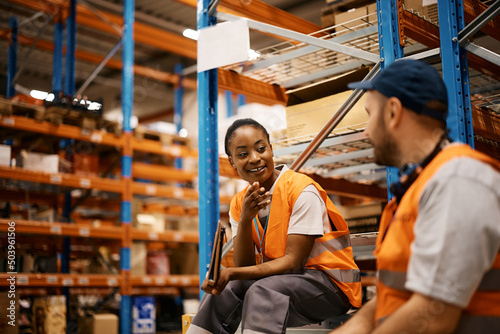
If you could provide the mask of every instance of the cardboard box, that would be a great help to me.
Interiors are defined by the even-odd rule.
[[[328,8],[331,8],[336,10],[345,11],[352,8],[355,8],[367,5],[371,3],[375,2],[375,0],[327,0],[326,3],[328,4]]]
[[[334,22],[336,26],[341,25],[343,26],[336,28],[337,34],[340,35],[345,34],[351,32],[350,28],[356,30],[367,27],[367,17],[368,13],[367,6],[363,6],[358,8],[353,8],[347,11],[343,12],[337,12],[334,16]]]
[[[341,24],[353,20],[353,22],[346,23],[345,27],[341,27],[337,29],[337,32],[344,31],[343,33],[347,33],[346,27],[351,28],[360,25],[357,29],[364,28],[368,26],[367,22],[373,23],[376,19],[376,4],[370,3],[370,0],[359,0],[355,1],[339,1],[335,4],[332,4],[322,9],[321,24],[323,28]]]
[[[59,156],[56,154],[48,155],[48,154],[28,152],[24,157],[23,162],[23,168],[27,170],[40,171],[46,173],[59,173]]]
[[[179,231],[194,232],[198,232],[199,230],[199,225],[198,218],[196,217],[187,217],[189,218],[182,219],[178,221],[178,225],[177,226]]]
[[[118,318],[116,315],[107,313],[109,314],[96,314],[93,316],[92,327],[92,334],[118,334]]]
[[[0,145],[0,166],[10,166],[11,156],[11,146],[9,145]]]
[[[131,249],[131,276],[142,276],[146,275],[146,268],[147,248],[145,242],[133,242]]]
[[[323,83],[290,93],[286,111],[287,126],[288,138],[290,142],[300,142],[310,140],[316,136],[338,110],[352,92],[353,91],[346,91],[348,82],[360,81],[365,77],[368,72],[368,68],[362,68]],[[332,134],[340,134],[344,132],[350,132],[354,129],[361,130],[365,126],[368,116],[364,108],[365,100],[364,95],[332,132]]]
[[[33,306],[33,326],[34,324],[33,333],[36,334],[66,334],[66,300],[65,296],[47,296],[45,297],[38,297],[34,299]]]
[[[179,247],[171,250],[170,259],[171,274],[184,275],[191,275],[198,274],[199,270],[199,266],[198,245],[192,244],[184,244]]]
[[[143,202],[141,199],[137,198],[133,198],[131,202],[132,210],[132,226],[135,228],[137,228],[139,224],[137,217],[138,214],[142,213],[143,209]]]
[[[143,230],[148,230],[158,232],[163,232],[165,229],[165,220],[163,215],[161,214],[137,214],[136,216],[138,225],[137,226],[138,229]]]
[[[335,16],[335,11],[334,9],[329,7],[326,7],[322,9],[321,18],[320,17],[321,27],[324,28],[330,27],[334,26],[335,22],[334,20]]]
[[[336,27],[337,36],[347,34],[355,31],[377,25],[377,8],[376,4],[369,5],[353,8],[344,12],[335,12],[333,20]],[[365,38],[359,38],[350,42],[350,45],[366,51],[378,53],[378,32],[373,35]]]
[[[98,177],[99,175],[99,155],[90,154],[74,153],[74,159],[73,166],[74,174],[78,175]]]
[[[155,301],[153,297],[136,297],[134,298],[132,314],[133,320],[133,326],[132,331],[134,334],[141,333],[156,333],[156,310]]]
[[[147,254],[147,275],[170,275],[170,267],[169,258],[165,251],[149,251]]]
[[[79,333],[84,334],[118,334],[118,318],[115,314],[105,313],[103,314],[95,314],[91,317],[82,317],[78,319],[78,327]]]

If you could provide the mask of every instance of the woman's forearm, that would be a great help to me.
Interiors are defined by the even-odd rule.
[[[233,240],[233,244],[234,250],[233,259],[236,267],[242,267],[254,265],[256,264],[255,259],[255,251],[252,234],[252,226],[250,221],[250,223],[243,221],[238,224],[238,229],[236,237]]]

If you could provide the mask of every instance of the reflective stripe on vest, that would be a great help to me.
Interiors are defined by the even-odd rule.
[[[316,242],[310,255],[309,258],[310,259],[314,258],[322,254],[327,251],[333,253],[337,251],[342,250],[351,246],[350,235],[344,235],[339,237],[335,238],[322,242]]]
[[[378,270],[378,279],[385,285],[391,288],[402,291],[406,292],[410,292],[405,288],[406,278],[406,272],[398,272],[386,270]],[[479,286],[477,290],[486,291],[496,291],[500,290],[500,269],[492,269],[485,273]]]
[[[486,316],[480,316],[462,315],[453,334],[465,334],[488,333],[498,333],[496,332],[500,327],[500,317]],[[379,325],[385,321],[389,317],[388,316],[378,319],[377,323]]]
[[[498,333],[500,328],[500,317],[487,316],[483,316],[463,315],[460,319],[458,324],[453,334],[465,334],[488,333]]]
[[[348,269],[344,270],[336,269],[332,269],[330,270],[324,270],[327,274],[335,280],[340,282],[347,283],[355,283],[360,282],[360,273],[359,269]]]
[[[379,270],[378,273],[378,279],[385,285],[394,289],[402,291],[409,292],[405,287],[406,279],[406,272],[398,272],[386,270]],[[478,289],[483,291],[500,290],[500,269],[491,269],[484,275]]]
[[[485,273],[483,277],[478,289],[483,291],[488,290],[500,290],[500,269],[492,269]]]
[[[406,292],[410,292],[405,288],[406,278],[406,272],[400,272],[385,270],[379,270],[378,273],[378,278],[380,282],[389,287],[398,290]]]

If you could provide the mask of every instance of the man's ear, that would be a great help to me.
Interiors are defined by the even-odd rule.
[[[398,98],[394,97],[391,97],[387,99],[386,108],[389,110],[385,113],[386,117],[386,123],[388,127],[393,128],[394,128],[400,125],[402,119],[403,107],[401,102]]]

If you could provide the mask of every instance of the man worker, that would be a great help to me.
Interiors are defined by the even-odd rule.
[[[349,333],[500,333],[500,162],[473,150],[468,145],[451,142],[447,135],[446,118],[448,104],[446,87],[439,73],[427,63],[411,59],[402,59],[394,62],[371,81],[352,83],[348,87],[367,90],[366,108],[369,116],[365,132],[373,144],[376,164],[400,167],[401,178],[391,188],[395,196],[387,205],[382,214],[375,252],[378,273],[377,296],[364,305],[345,325],[332,332],[336,334]]]

